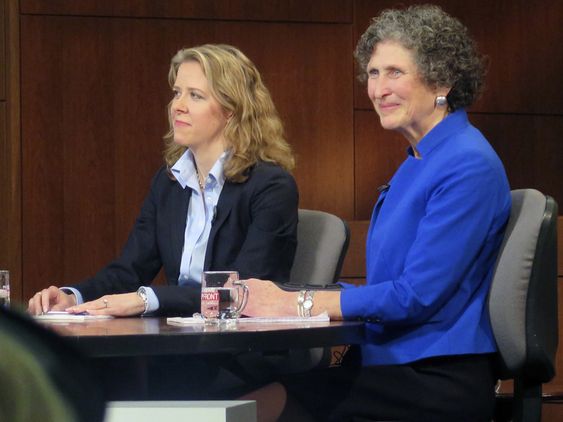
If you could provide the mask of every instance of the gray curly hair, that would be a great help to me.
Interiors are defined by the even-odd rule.
[[[485,59],[477,51],[476,46],[467,29],[460,21],[444,12],[440,7],[433,5],[414,5],[403,10],[393,9],[384,10],[372,20],[371,24],[361,37],[356,47],[354,55],[361,71],[359,78],[363,83],[367,80],[366,68],[376,45],[382,41],[393,40],[412,51],[421,78],[429,87],[452,87],[447,97],[449,111],[467,107],[475,101],[482,89],[485,72]]]

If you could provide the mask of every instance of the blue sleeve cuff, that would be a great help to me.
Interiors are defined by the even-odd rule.
[[[383,319],[383,315],[379,314],[372,298],[380,296],[380,295],[377,291],[377,286],[352,286],[356,288],[343,289],[341,293],[340,300],[341,311],[344,319],[363,319],[367,321],[380,323]]]
[[[155,312],[159,309],[159,301],[153,289],[149,287],[145,287],[145,289],[147,296],[148,302],[148,306],[147,311],[142,314],[145,315]]]
[[[358,316],[357,313],[356,304],[353,298],[357,296],[353,293],[356,293],[355,289],[349,288],[352,286],[347,286],[348,288],[343,289],[340,296],[340,305],[342,314],[345,319],[348,319],[352,317]]]
[[[77,289],[70,287],[62,287],[59,289],[66,293],[70,292],[71,293],[75,295],[76,300],[76,304],[79,305],[83,303],[84,303],[84,301],[82,295]]]

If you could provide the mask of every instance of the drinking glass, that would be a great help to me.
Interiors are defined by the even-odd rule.
[[[223,322],[229,323],[235,322],[240,315],[245,306],[248,299],[248,288],[243,282],[239,280],[239,274],[235,271],[205,271],[202,275],[201,314],[207,323],[215,324]]]
[[[9,307],[10,301],[10,278],[8,270],[0,270],[0,306]]]

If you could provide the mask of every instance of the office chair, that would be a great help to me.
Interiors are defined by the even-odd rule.
[[[555,358],[558,342],[557,269],[557,223],[558,209],[557,204],[552,198],[532,189],[512,190],[512,209],[497,262],[489,296],[488,305],[493,331],[499,350],[499,379],[514,379],[514,393],[512,401],[512,416],[514,421],[541,421],[542,384],[551,380],[555,373]]]
[[[334,215],[321,211],[298,209],[298,216],[299,220],[297,230],[298,243],[293,266],[290,275],[290,283],[300,283],[318,285],[324,285],[334,283],[338,280],[349,242],[349,229],[345,221]]]
[[[289,290],[299,290],[301,284],[309,285],[308,288],[316,286],[320,288],[337,282],[348,247],[350,234],[348,226],[345,221],[334,215],[322,211],[299,209],[298,214],[297,238],[298,243],[294,260],[290,275]],[[301,372],[326,363],[330,362],[330,350],[322,348],[312,349],[294,349],[278,353],[261,354],[248,353],[238,357],[237,366],[233,365],[230,369],[244,378],[252,377],[256,382],[275,378],[279,374]]]

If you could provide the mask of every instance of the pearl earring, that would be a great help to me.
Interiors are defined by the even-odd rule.
[[[447,100],[446,96],[440,95],[436,97],[435,102],[436,106],[444,106],[447,104]]]

